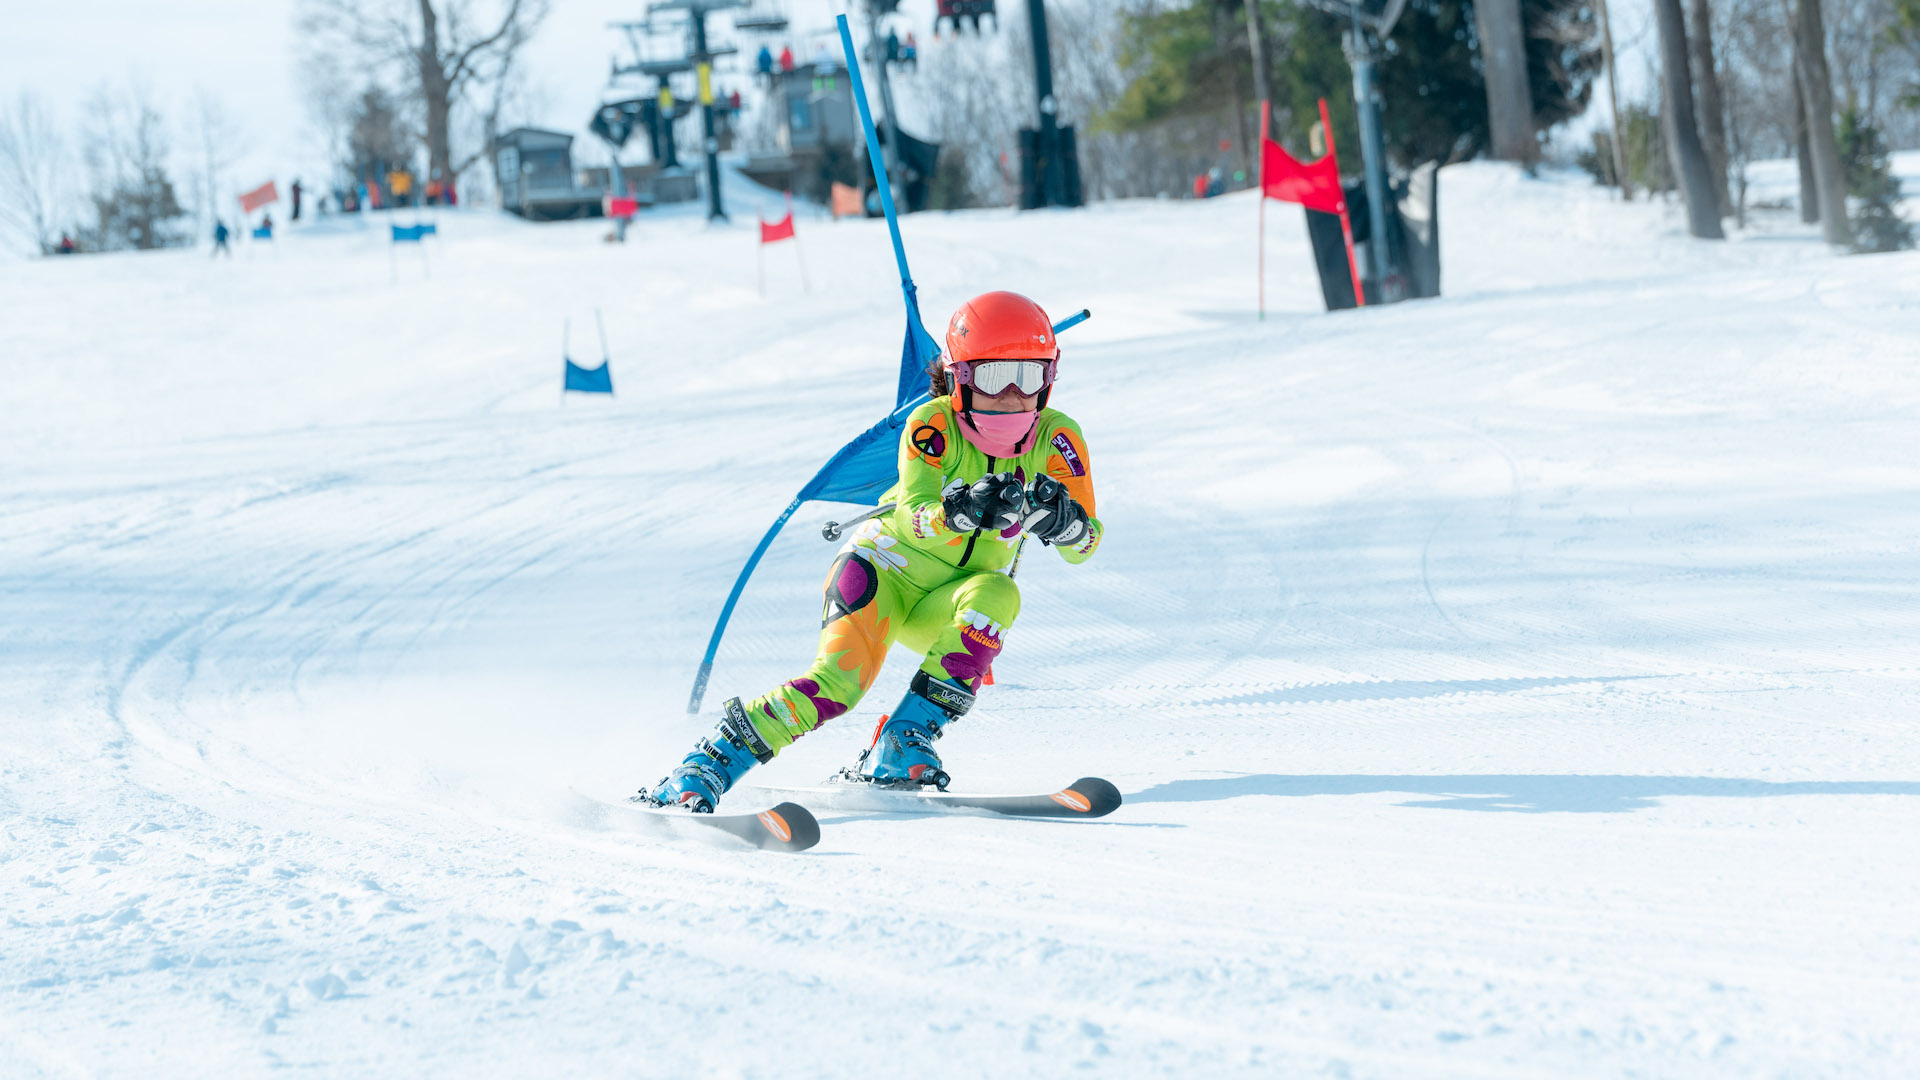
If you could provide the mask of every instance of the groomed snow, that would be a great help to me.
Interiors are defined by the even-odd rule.
[[[823,844],[799,857],[664,842],[593,824],[592,805],[655,779],[709,722],[684,715],[690,679],[726,586],[765,526],[831,450],[885,410],[902,324],[883,227],[802,220],[809,296],[789,245],[767,252],[768,297],[756,295],[751,204],[726,228],[686,218],[644,221],[625,248],[601,243],[604,224],[529,226],[481,212],[446,213],[425,253],[387,250],[383,222],[298,232],[216,264],[203,251],[0,265],[0,1076],[670,1076],[807,1076],[1910,1077],[1920,1053],[1920,254],[1841,258],[1774,218],[1725,245],[1687,241],[1673,206],[1613,203],[1583,180],[1471,164],[1442,174],[1447,299],[1332,315],[1320,312],[1297,209],[1271,207],[1267,320],[1253,320],[1253,201],[1117,203],[1072,213],[920,215],[905,230],[931,324],[972,292],[1009,287],[1095,318],[1070,333],[1057,400],[1088,432],[1108,540],[1083,568],[1031,551],[1020,574],[1026,605],[990,691],[940,747],[962,786],[1013,792],[1104,774],[1128,803],[1098,824],[823,814]],[[830,506],[809,506],[774,547],[735,619],[708,703],[797,674],[812,652]],[[913,667],[898,655],[864,706],[753,775],[767,784],[807,784],[852,757]],[[618,398],[559,400],[562,321],[577,359],[597,360],[593,308],[604,311]]]

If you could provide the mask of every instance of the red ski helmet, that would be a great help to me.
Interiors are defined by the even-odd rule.
[[[946,351],[941,363],[948,373],[948,385],[961,394],[963,411],[972,409],[972,389],[960,365],[993,360],[1036,360],[1046,362],[1046,384],[1039,393],[1037,408],[1046,408],[1060,353],[1049,317],[1039,305],[1027,297],[1008,291],[993,291],[976,297],[961,305],[952,316],[946,336]]]

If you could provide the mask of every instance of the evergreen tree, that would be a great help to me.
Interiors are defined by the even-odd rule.
[[[172,152],[166,125],[144,88],[136,85],[119,94],[102,87],[88,103],[90,128],[84,153],[93,178],[89,198],[95,213],[95,224],[84,231],[85,246],[92,250],[156,249],[188,242],[176,222],[185,214],[166,166]]]
[[[1647,105],[1629,103],[1619,109],[1620,122],[1624,135],[1622,149],[1630,184],[1655,193],[1674,190],[1674,179],[1658,114]],[[1615,186],[1611,133],[1600,131],[1593,134],[1593,149],[1578,154],[1577,163],[1604,185]]]
[[[102,250],[138,249],[149,250],[186,243],[175,223],[185,214],[171,179],[161,166],[149,165],[137,172],[121,176],[108,191],[94,193],[91,197],[97,217],[95,244]]]
[[[1856,104],[1850,103],[1842,112],[1836,134],[1848,193],[1858,203],[1850,216],[1853,230],[1853,249],[1858,252],[1883,252],[1910,248],[1915,245],[1911,227],[1900,215],[1901,184],[1892,171],[1889,148],[1880,130],[1864,117]]]
[[[1411,0],[1388,41],[1377,73],[1385,101],[1383,134],[1389,155],[1402,166],[1469,158],[1485,149],[1489,140],[1487,105],[1471,0]],[[1136,130],[1168,119],[1213,114],[1232,107],[1234,82],[1251,86],[1251,55],[1242,17],[1237,33],[1221,37],[1215,9],[1223,5],[1239,12],[1241,0],[1196,0],[1186,6],[1126,15],[1121,33],[1123,68],[1136,73],[1116,105],[1096,121],[1104,130]],[[1341,45],[1350,22],[1298,0],[1262,0],[1265,23],[1275,32],[1268,49],[1276,122],[1287,142],[1304,149],[1308,130],[1318,121],[1317,98],[1327,98],[1337,141],[1350,170],[1357,167],[1359,147],[1350,70]],[[1600,67],[1597,18],[1587,0],[1522,0],[1535,129],[1544,130],[1582,113]]]

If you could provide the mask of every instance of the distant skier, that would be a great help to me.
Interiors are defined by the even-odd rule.
[[[946,336],[947,352],[928,369],[933,400],[911,413],[899,446],[899,480],[880,501],[895,507],[861,526],[839,553],[828,574],[820,649],[809,671],[749,703],[730,698],[712,737],[700,740],[679,766],[639,798],[652,804],[709,812],[742,775],[820,725],[851,710],[871,686],[895,640],[925,655],[906,695],[881,725],[858,765],[858,776],[890,786],[947,785],[933,742],[947,725],[967,712],[1021,608],[1020,593],[1009,571],[1025,537],[1052,545],[1069,563],[1084,563],[1101,543],[1088,452],[1078,424],[1048,404],[1060,354],[1049,318],[1035,302],[1013,292],[990,292],[965,303],[953,316]]]
[[[217,220],[213,232],[214,246],[210,257],[217,257],[224,252],[231,260],[232,252],[228,242],[230,230],[223,220]]]
[[[291,206],[290,221],[300,221],[302,209],[303,186],[299,178],[294,178],[291,187]]]

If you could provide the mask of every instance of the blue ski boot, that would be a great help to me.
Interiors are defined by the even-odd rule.
[[[723,715],[710,739],[701,739],[680,765],[651,789],[643,789],[630,800],[655,807],[676,807],[698,813],[712,813],[720,797],[754,766],[772,759],[774,754],[751,724],[740,699],[736,697],[725,702]]]
[[[959,683],[945,679],[937,679],[922,671],[916,673],[910,688],[890,717],[884,717],[876,729],[874,743],[864,752],[856,766],[856,776],[887,787],[932,786],[944,791],[950,779],[932,745],[945,726],[971,709],[975,695]]]

